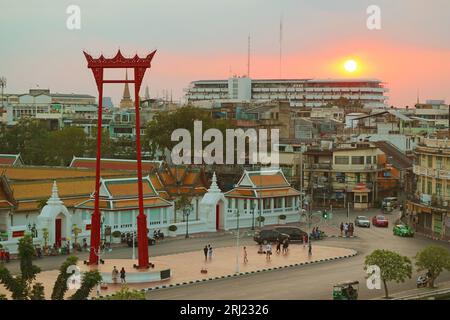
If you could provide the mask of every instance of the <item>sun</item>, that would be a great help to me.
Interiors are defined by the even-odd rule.
[[[344,67],[347,72],[352,73],[356,71],[358,67],[357,62],[354,60],[350,59],[345,62]]]

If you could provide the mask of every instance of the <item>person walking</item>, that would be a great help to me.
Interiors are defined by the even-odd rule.
[[[343,235],[344,228],[344,224],[345,223],[341,222],[340,226],[340,230],[341,238]]]
[[[123,266],[120,272],[121,283],[126,283],[126,272]]]
[[[349,233],[352,238],[353,236],[354,231],[354,227],[353,223],[350,223],[349,228]]]
[[[205,260],[206,262],[208,257],[208,252],[209,250],[207,245],[205,245],[205,247],[203,249]]]
[[[86,239],[85,239],[83,239],[83,250],[86,251],[87,251],[87,246],[88,248],[87,241]]]
[[[307,237],[305,233],[302,237],[303,247],[304,249],[306,247],[307,239]]]
[[[290,240],[286,239],[283,241],[283,254],[287,254],[288,251],[289,241]]]
[[[209,260],[212,260],[213,252],[212,246],[210,245],[209,244],[208,257],[209,255]]]
[[[272,250],[272,246],[269,242],[266,247],[266,260],[269,261],[271,260]]]
[[[114,284],[117,284],[119,275],[119,271],[117,270],[116,266],[114,266],[112,272],[112,280]]]
[[[245,245],[243,248],[243,258],[244,264],[247,264],[248,262],[248,256],[247,251]]]
[[[344,225],[344,229],[345,237],[348,237],[348,230],[349,226],[348,223],[345,223]]]
[[[310,240],[308,243],[308,256],[310,257],[312,254],[312,245]]]
[[[281,250],[281,241],[278,239],[277,238],[276,253],[279,254]]]

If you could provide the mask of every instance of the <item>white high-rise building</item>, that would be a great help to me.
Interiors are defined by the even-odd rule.
[[[290,101],[291,107],[319,107],[344,97],[353,100],[361,101],[367,107],[378,108],[382,108],[386,107],[386,103],[388,90],[380,80],[374,79],[263,79],[258,80],[245,77],[234,77],[224,80],[205,80],[193,81],[186,90],[186,97],[187,101],[193,104],[201,104],[207,101],[270,101],[277,100]]]

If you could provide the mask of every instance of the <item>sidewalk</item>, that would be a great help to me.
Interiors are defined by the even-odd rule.
[[[434,294],[446,292],[446,293],[450,294],[450,282],[446,282],[438,283],[436,288],[418,288],[400,292],[390,294],[391,299],[396,300],[414,300],[418,299],[425,298]],[[373,298],[372,300],[384,300],[384,297]]]

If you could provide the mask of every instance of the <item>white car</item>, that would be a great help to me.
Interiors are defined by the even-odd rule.
[[[355,220],[355,225],[361,227],[366,227],[370,228],[370,221],[368,217],[364,216],[357,216]]]

